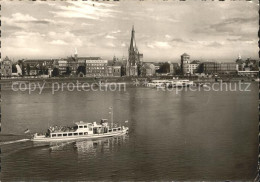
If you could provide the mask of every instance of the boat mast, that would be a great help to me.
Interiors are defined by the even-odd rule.
[[[111,113],[110,111],[111,117],[111,129],[113,126],[113,107],[110,107]]]

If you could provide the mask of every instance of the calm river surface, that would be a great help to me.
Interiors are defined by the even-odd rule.
[[[231,91],[182,91],[177,94],[173,91],[159,91],[149,88],[129,88],[125,91],[106,92],[98,91],[86,92],[70,91],[57,92],[53,95],[47,88],[41,95],[35,92],[30,95],[26,92],[2,91],[2,132],[0,137],[1,157],[1,176],[2,181],[25,180],[68,180],[72,181],[81,180],[253,180],[257,173],[258,119],[258,87],[257,82],[250,86],[251,92]],[[69,125],[81,120],[90,122],[98,121],[102,118],[110,118],[109,111],[111,105],[114,109],[114,121],[122,125],[126,119],[130,130],[129,135],[105,139],[77,141],[68,143],[61,143],[37,144],[30,141],[20,140],[29,137],[24,135],[24,130],[29,128],[31,132],[44,132],[51,125]]]

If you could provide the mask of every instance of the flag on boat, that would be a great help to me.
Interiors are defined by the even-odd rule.
[[[30,131],[31,130],[27,129],[23,132],[25,133],[29,133]]]
[[[128,123],[128,120],[126,120],[125,123]]]

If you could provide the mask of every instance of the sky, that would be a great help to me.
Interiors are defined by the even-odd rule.
[[[128,57],[128,49],[130,41],[132,27],[134,24],[136,42],[139,52],[144,54],[144,61],[166,61],[179,62],[181,54],[186,53],[190,55],[192,60],[213,60],[225,62],[235,60],[240,54],[243,60],[249,57],[256,59],[258,58],[258,14],[259,4],[257,0],[251,2],[245,1],[232,1],[226,0],[225,2],[193,0],[187,2],[179,1],[146,0],[146,1],[121,1],[119,2],[67,1],[53,1],[43,2],[39,1],[33,2],[20,1],[15,2],[11,1],[1,2],[2,6],[2,38],[2,57],[7,56],[13,60],[35,58],[62,58],[73,55],[76,48],[79,56],[99,56],[105,59],[112,59],[114,55],[119,58]]]

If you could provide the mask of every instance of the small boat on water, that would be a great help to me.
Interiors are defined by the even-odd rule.
[[[75,140],[78,139],[89,139],[105,137],[109,137],[121,135],[129,133],[128,132],[128,127],[123,126],[117,127],[110,127],[108,124],[107,119],[102,119],[99,125],[95,122],[91,123],[80,121],[81,122],[76,122],[74,126],[71,127],[61,126],[50,127],[45,134],[40,135],[36,133],[33,136],[32,141],[39,142],[61,141]]]

